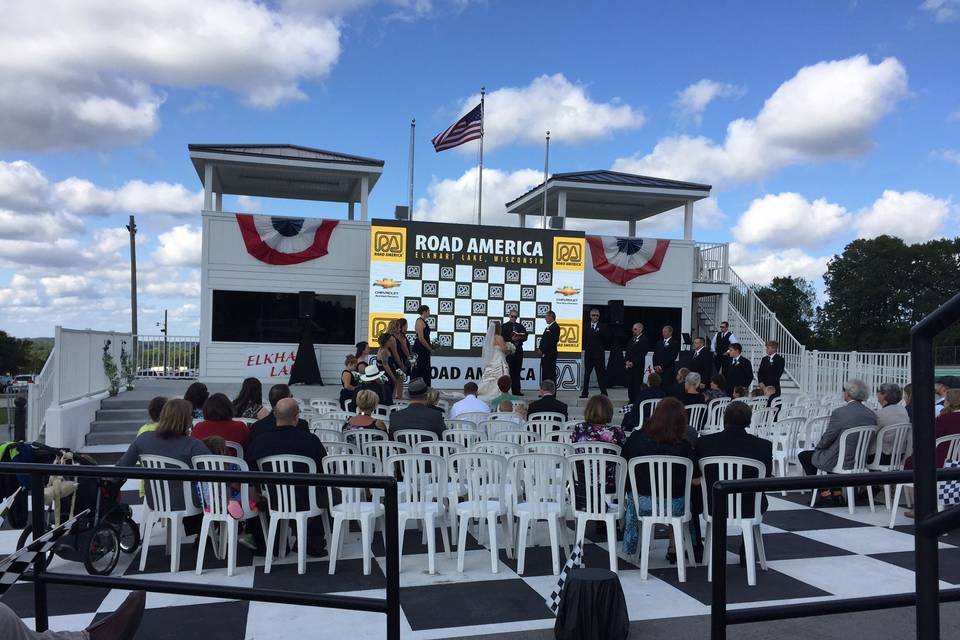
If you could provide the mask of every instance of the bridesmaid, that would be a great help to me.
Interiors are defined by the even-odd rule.
[[[430,315],[430,310],[428,306],[423,305],[418,308],[419,316],[415,323],[415,328],[416,338],[413,347],[413,351],[417,356],[417,361],[416,366],[412,374],[412,378],[421,377],[429,387],[431,383],[431,360],[432,350],[430,342],[430,328],[426,320]]]
[[[396,338],[400,357],[400,367],[408,376],[411,372],[410,359],[411,353],[410,348],[410,344],[407,338],[408,323],[406,318],[399,318],[397,322],[395,337]]]

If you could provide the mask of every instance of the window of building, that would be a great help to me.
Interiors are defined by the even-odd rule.
[[[300,302],[299,293],[284,293],[214,290],[212,305],[212,340],[216,342],[299,343],[301,337]],[[314,294],[315,306],[313,333],[315,343],[355,345],[356,305],[356,296],[340,295]]]

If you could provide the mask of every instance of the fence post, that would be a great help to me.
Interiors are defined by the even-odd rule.
[[[19,441],[25,441],[27,430],[27,398],[19,395],[14,401],[15,408],[14,413],[13,427],[14,433],[14,440]]]
[[[39,579],[33,582],[34,596],[34,608],[35,628],[37,632],[47,631],[49,623],[48,614],[47,584],[42,579],[46,566],[46,553],[38,553],[33,563],[34,576]],[[35,540],[45,533],[44,486],[43,477],[38,473],[34,472],[30,474],[31,484],[32,537]]]
[[[727,493],[720,490],[718,486],[721,483],[715,483],[711,490],[713,502],[711,511],[711,536],[712,582],[711,611],[711,640],[726,640],[726,611],[727,599],[726,586],[727,504]]]

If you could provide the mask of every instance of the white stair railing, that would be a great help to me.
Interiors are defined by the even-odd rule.
[[[34,383],[28,386],[27,423],[27,441],[43,441],[44,431],[44,422],[46,411],[51,405],[56,395],[55,389],[56,379],[55,375],[57,356],[57,347],[56,342]]]

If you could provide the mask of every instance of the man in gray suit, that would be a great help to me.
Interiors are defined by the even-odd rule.
[[[826,429],[814,450],[800,452],[798,458],[806,475],[816,475],[818,470],[829,471],[837,465],[842,434],[850,428],[865,426],[876,426],[877,422],[875,413],[861,403],[869,396],[869,389],[862,380],[852,379],[843,385],[845,405],[833,411]],[[847,444],[845,452],[844,469],[852,465],[855,453],[853,440]]]

